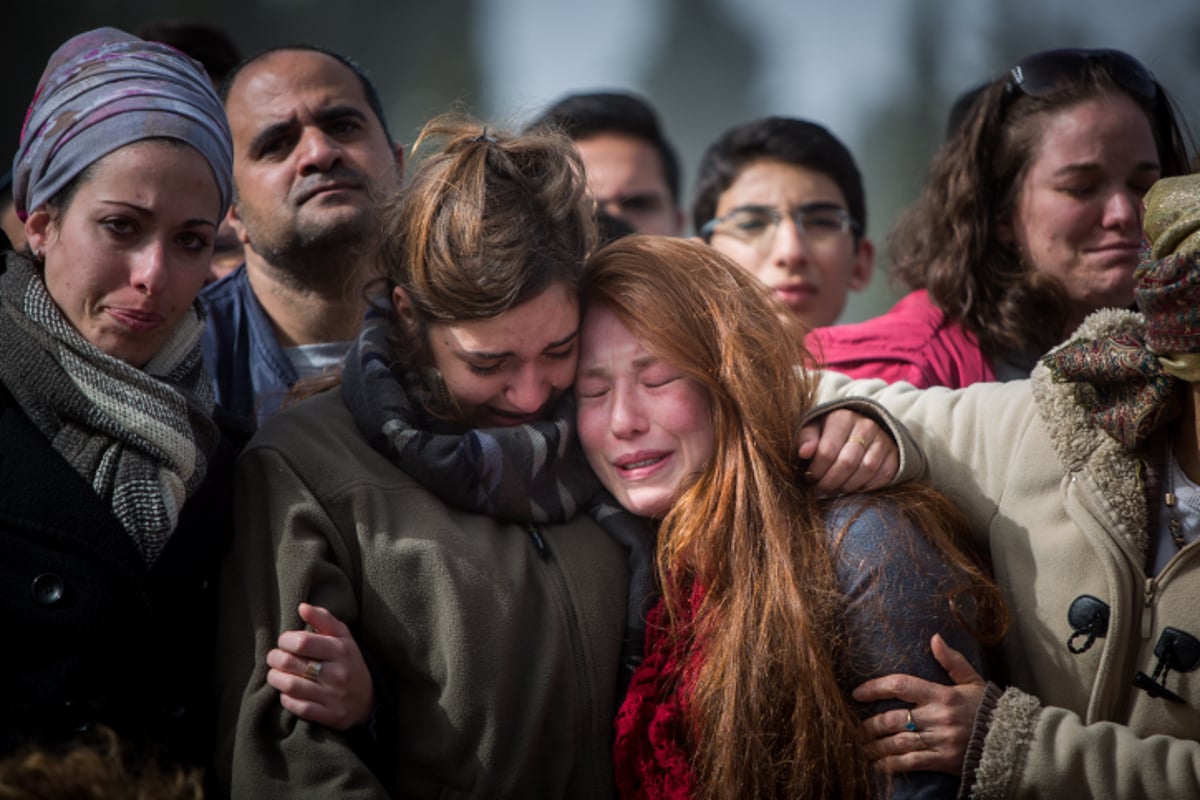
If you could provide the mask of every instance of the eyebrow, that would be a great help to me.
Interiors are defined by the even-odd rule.
[[[288,118],[267,126],[252,138],[249,147],[249,153],[257,153],[265,143],[300,126],[297,116],[294,112]],[[352,105],[344,104],[339,104],[318,109],[314,114],[314,118],[319,125],[347,118],[352,118],[364,122],[368,119],[365,112]]]
[[[517,355],[514,351],[493,352],[465,350],[461,350],[458,354],[485,360],[497,360]],[[569,343],[577,337],[579,332],[578,327],[562,339],[548,344],[543,348],[542,352],[559,348]]]
[[[1082,162],[1084,163],[1069,164],[1056,170],[1053,174],[1057,176],[1061,176],[1096,171],[1102,169],[1102,165],[1098,162]],[[1162,168],[1160,162],[1151,162],[1147,161],[1138,163],[1135,168],[1138,171],[1161,171]]]
[[[663,359],[657,357],[651,354],[646,354],[633,360],[632,365],[634,368],[640,370],[658,363],[662,363]],[[600,366],[593,366],[578,370],[577,374],[577,378],[581,378],[604,377],[608,374],[608,370]]]
[[[789,211],[794,212],[839,211],[848,211],[843,206],[831,201],[815,201],[807,203],[802,203]],[[731,208],[728,213],[747,211],[762,213],[766,212],[779,211],[777,206],[763,204],[747,204]]]
[[[133,210],[143,216],[149,217],[153,217],[154,213],[149,209],[127,201],[102,198],[98,201],[108,205],[114,205]],[[214,221],[201,218],[187,219],[182,224],[183,227],[207,226],[215,229],[219,226]]]
[[[324,123],[349,117],[366,122],[368,119],[367,114],[355,106],[347,104],[340,104],[322,108],[317,110],[314,115],[318,123]]]

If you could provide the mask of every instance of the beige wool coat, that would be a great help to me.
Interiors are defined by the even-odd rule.
[[[1186,702],[1176,703],[1134,687],[1137,672],[1152,675],[1159,660],[1154,651],[1168,626],[1200,638],[1200,542],[1187,546],[1155,577],[1146,576],[1146,566],[1157,506],[1157,478],[1166,459],[1166,440],[1162,435],[1137,452],[1126,452],[1115,440],[1093,426],[1072,385],[1053,382],[1047,369],[1039,364],[1029,381],[978,384],[956,391],[940,388],[917,390],[905,383],[889,385],[877,380],[855,381],[830,373],[821,380],[822,400],[859,394],[879,402],[906,426],[927,459],[924,477],[947,494],[968,514],[976,544],[989,555],[1011,613],[1010,629],[1000,649],[1010,683],[993,714],[972,796],[984,798],[1088,797],[1153,798],[1200,797],[1200,670],[1168,672],[1165,686]],[[1111,609],[1107,629],[1084,650],[1069,619],[1072,603],[1087,594]],[[1088,318],[1076,337],[1094,338],[1143,328],[1142,317],[1127,311],[1100,311]]]

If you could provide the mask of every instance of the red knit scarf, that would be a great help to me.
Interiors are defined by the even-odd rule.
[[[635,672],[615,723],[614,764],[619,797],[640,800],[688,800],[695,794],[695,776],[691,768],[687,716],[686,712],[699,660],[694,653],[688,660],[680,641],[668,636],[665,607],[661,599],[647,617],[646,657]],[[686,626],[692,621],[703,597],[703,591],[697,587],[692,591],[682,624]]]

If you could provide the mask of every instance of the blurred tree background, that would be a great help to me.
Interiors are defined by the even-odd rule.
[[[942,139],[947,109],[959,93],[1001,73],[1024,54],[1057,46],[1117,47],[1142,59],[1172,94],[1194,131],[1200,121],[1200,4],[1192,0],[1091,0],[1086,5],[1069,0],[842,0],[837,4],[804,3],[793,0],[456,0],[95,0],[67,3],[9,3],[0,35],[7,75],[0,88],[0,159],[6,162],[16,148],[24,112],[49,54],[70,35],[105,24],[131,30],[152,19],[196,19],[224,27],[246,54],[271,45],[305,42],[327,46],[359,60],[379,84],[395,136],[410,143],[426,118],[451,107],[471,112],[497,125],[519,126],[543,105],[572,90],[626,88],[647,96],[658,109],[684,163],[686,204],[691,178],[704,146],[731,125],[766,113],[799,116],[823,123],[846,142],[859,161],[868,191],[869,234],[878,247],[876,278],[869,292],[852,298],[844,320],[862,319],[884,310],[896,295],[887,284],[885,236],[896,215],[919,191],[928,160]]]

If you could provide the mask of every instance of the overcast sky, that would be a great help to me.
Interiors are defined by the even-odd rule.
[[[1039,27],[1071,41],[1031,41],[1029,52],[1058,44],[1124,48],[1146,62],[1184,105],[1190,121],[1196,119],[1194,87],[1200,80],[1194,72],[1199,44],[1183,33],[1196,34],[1196,0],[1087,0],[1042,0],[1036,4],[977,0],[840,0],[836,2],[802,2],[798,0],[722,0],[731,18],[754,43],[764,66],[755,86],[748,87],[764,109],[805,107],[807,114],[854,141],[871,108],[896,90],[896,80],[911,80],[906,50],[913,7],[920,2],[938,8],[948,35],[941,37],[948,72],[930,77],[944,93],[955,93],[1010,65],[990,63],[995,22],[1003,14],[1039,15]],[[615,86],[642,88],[658,48],[664,47],[666,0],[477,0],[481,16],[476,35],[484,75],[483,98],[489,107],[527,116],[545,103],[580,87]],[[1177,47],[1167,46],[1173,35],[1180,40]]]

